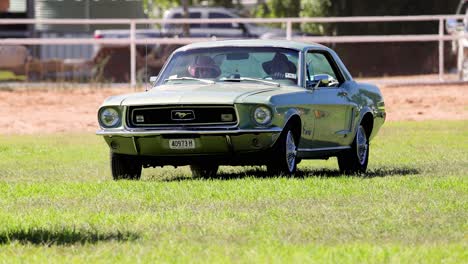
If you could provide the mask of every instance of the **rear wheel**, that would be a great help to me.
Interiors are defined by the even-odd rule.
[[[205,165],[190,165],[190,168],[192,173],[192,177],[197,178],[211,178],[216,177],[219,166],[217,165],[209,165],[203,164]]]
[[[351,149],[345,151],[338,156],[338,162],[339,168],[341,173],[349,175],[361,173],[365,173],[368,164],[369,150],[369,143],[368,136],[365,129],[363,125],[359,125],[355,138],[352,144]]]
[[[142,165],[140,161],[137,157],[131,155],[127,155],[115,153],[111,151],[110,155],[111,163],[111,169],[112,175],[114,180],[119,180],[123,179],[132,180],[139,180],[141,176],[142,169]]]
[[[293,132],[289,126],[286,129],[279,139],[276,147],[274,153],[272,160],[267,166],[268,173],[271,175],[284,175],[291,176],[295,174],[297,167],[297,145],[294,136]]]

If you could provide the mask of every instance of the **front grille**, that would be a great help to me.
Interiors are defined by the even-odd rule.
[[[175,105],[173,106],[133,106],[128,108],[128,125],[131,127],[145,127],[168,126],[178,126],[185,125],[189,126],[202,125],[235,125],[237,122],[237,118],[235,110],[233,106],[186,106]]]

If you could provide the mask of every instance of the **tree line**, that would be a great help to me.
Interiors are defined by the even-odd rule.
[[[453,14],[460,0],[388,0],[384,1],[364,0],[257,0],[256,8],[244,9],[241,0],[211,0],[207,1],[193,0],[143,0],[144,8],[149,16],[161,16],[164,11],[172,7],[181,6],[196,6],[205,5],[239,9],[239,12],[249,17],[281,18],[282,17],[308,17],[375,16],[420,15],[443,14]],[[437,29],[437,22],[395,22],[393,23],[353,23],[315,24],[309,23],[300,25],[298,24],[294,25],[295,29],[310,33],[322,35],[360,35],[364,34],[368,35],[407,34],[433,34]]]

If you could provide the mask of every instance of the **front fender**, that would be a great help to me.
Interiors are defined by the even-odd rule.
[[[272,124],[277,127],[280,127],[283,133],[285,128],[290,121],[295,117],[299,118],[300,122],[300,127],[295,127],[292,129],[297,129],[296,132],[297,130],[298,141],[302,136],[302,127],[303,127],[300,110],[292,107],[293,108],[284,108],[280,110],[276,109],[275,117]],[[275,143],[276,141],[278,139],[275,139]],[[278,136],[280,135],[279,133]]]
[[[283,122],[281,126],[283,129],[286,126],[293,116],[298,116],[300,119],[300,113],[298,109],[294,108],[289,108],[284,114]],[[302,127],[302,124],[301,125]]]

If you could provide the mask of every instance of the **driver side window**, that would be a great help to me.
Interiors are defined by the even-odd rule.
[[[313,78],[323,75],[328,75],[330,80],[338,80],[336,71],[325,54],[324,52],[311,51],[306,54],[306,77],[307,83],[313,83],[316,78]],[[324,85],[319,84],[320,87]]]

